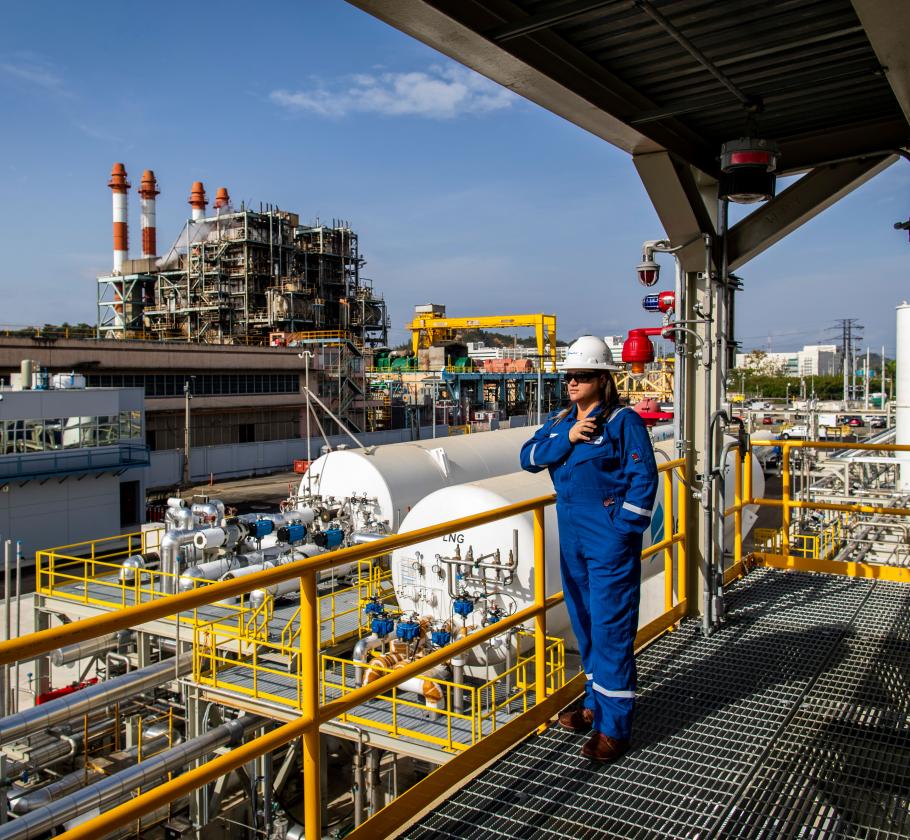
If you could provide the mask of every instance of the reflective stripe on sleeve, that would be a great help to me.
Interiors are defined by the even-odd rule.
[[[651,518],[652,514],[651,511],[634,505],[628,502],[624,502],[622,506],[624,510],[625,509],[636,514],[644,517]]]
[[[604,688],[595,682],[593,685],[594,690],[603,695],[609,697],[632,699],[636,697],[636,692],[633,690],[609,690]]]
[[[537,445],[536,443],[532,445],[529,455],[529,461],[532,466],[537,466],[537,465],[534,459],[534,453]]]
[[[593,673],[585,673],[585,676],[587,680],[592,681],[594,677]]]

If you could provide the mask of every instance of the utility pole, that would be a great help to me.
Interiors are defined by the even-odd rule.
[[[858,335],[864,328],[856,318],[836,319],[834,326],[828,329],[839,331],[841,335],[840,351],[843,359],[843,399],[845,408],[854,391],[855,385],[855,365],[854,361],[855,345],[862,338]],[[850,386],[852,382],[854,387]]]
[[[864,371],[864,407],[867,411],[869,409],[870,387],[870,348],[867,346],[866,357],[866,361]]]

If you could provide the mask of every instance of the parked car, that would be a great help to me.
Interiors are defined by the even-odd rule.
[[[774,423],[774,419],[770,416],[767,415],[762,418],[762,424],[765,425],[771,425]]]
[[[780,435],[781,439],[804,439],[808,437],[808,429],[806,425],[793,425],[783,430]]]
[[[864,426],[863,420],[860,417],[852,416],[846,419],[847,425],[854,427]]]
[[[880,416],[872,418],[869,422],[870,428],[875,429],[883,429],[887,427],[887,422],[885,418]]]

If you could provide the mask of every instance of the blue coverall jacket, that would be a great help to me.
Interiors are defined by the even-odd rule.
[[[575,406],[562,418],[555,414],[524,444],[520,456],[522,468],[535,473],[548,468],[556,491],[563,591],[587,679],[585,707],[594,710],[594,728],[605,735],[622,740],[630,738],[636,686],[634,643],[638,623],[641,571],[642,532],[649,526],[657,488],[658,476],[651,442],[643,420],[631,408],[599,406],[589,415],[600,422],[591,441],[569,442],[569,431],[578,420]]]

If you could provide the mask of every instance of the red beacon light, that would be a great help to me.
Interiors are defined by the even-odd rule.
[[[655,358],[654,346],[647,335],[652,334],[659,334],[663,331],[659,329],[634,329],[630,330],[622,348],[622,361],[629,366],[632,376],[640,376],[644,374],[646,364],[652,363]]]

